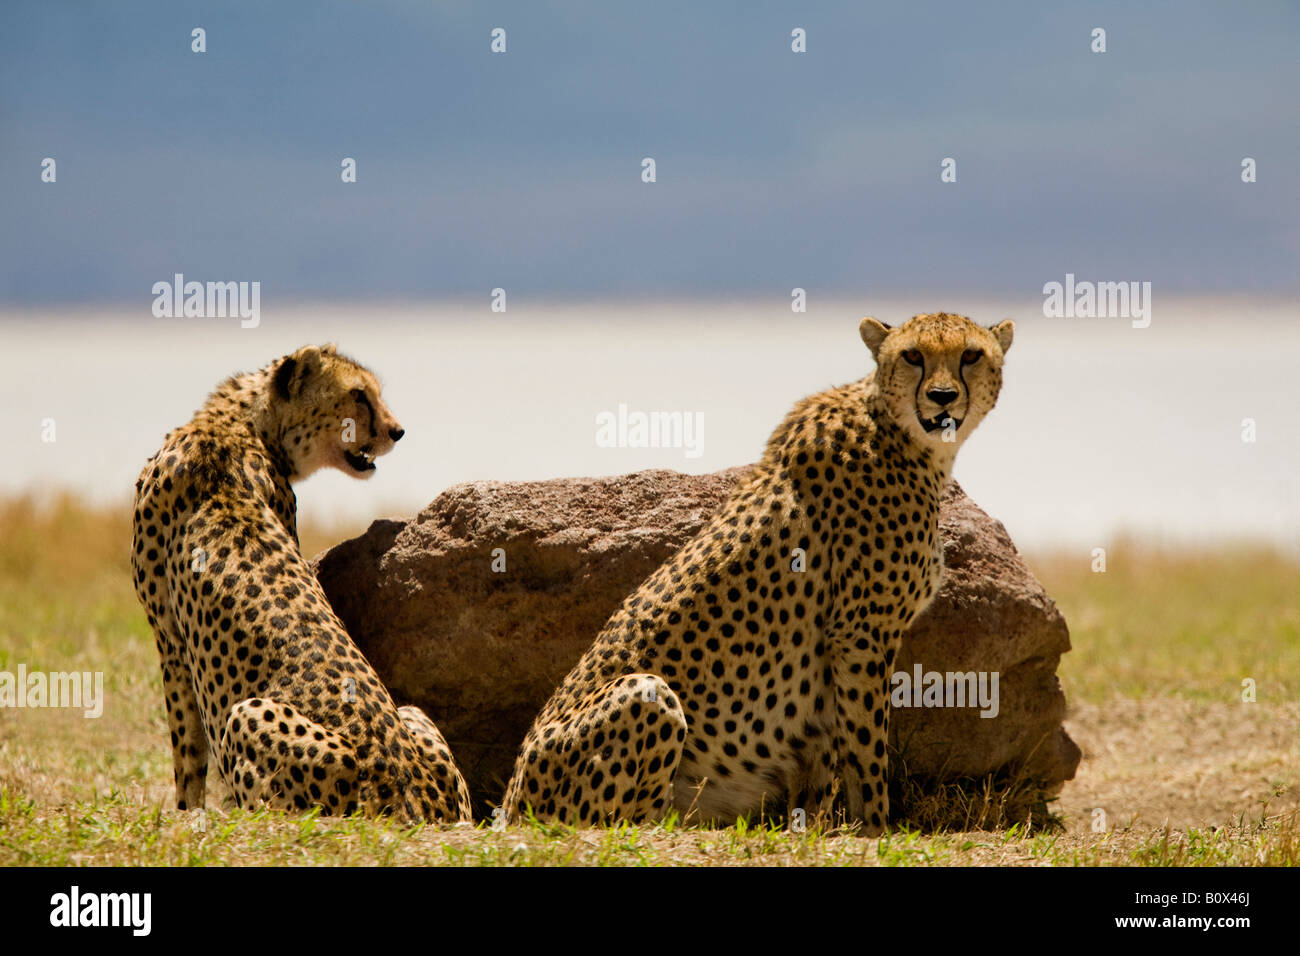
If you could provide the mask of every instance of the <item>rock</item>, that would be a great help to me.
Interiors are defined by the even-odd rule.
[[[1061,727],[1067,705],[1056,675],[1060,655],[1070,649],[1068,627],[1056,606],[1022,560],[1002,523],[990,518],[953,482],[944,495],[940,519],[945,565],[940,593],[906,633],[895,671],[956,673],[983,672],[998,674],[998,708],[996,716],[982,718],[979,708],[894,708],[891,718],[891,744],[905,759],[909,772],[939,779],[979,778],[994,772],[1034,780],[1043,796],[1054,796],[1076,771],[1082,753]]]
[[[341,544],[315,559],[318,577],[341,619],[400,704],[418,703],[446,735],[481,813],[500,799],[519,745],[534,716],[622,600],[697,531],[749,469],[738,468],[699,477],[657,469],[613,478],[578,478],[526,483],[476,482],[451,487],[410,521],[376,521],[364,535]],[[982,719],[977,709],[898,707],[891,721],[891,740],[902,755],[908,775],[942,782],[1017,772],[1048,796],[1072,777],[1081,753],[1060,727],[1066,704],[1055,674],[1060,654],[1069,649],[1068,629],[1051,599],[1024,565],[1001,524],[989,518],[953,484],[945,499],[941,520],[946,567],[941,594],[907,634],[896,670],[999,672],[999,713]]]

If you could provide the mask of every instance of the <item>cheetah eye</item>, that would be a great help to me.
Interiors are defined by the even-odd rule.
[[[923,357],[919,350],[912,349],[902,352],[903,359],[912,365],[919,367],[923,365]]]
[[[971,349],[963,352],[961,360],[963,365],[970,365],[976,363],[983,355],[983,351],[976,349]]]
[[[354,400],[360,401],[365,398],[365,389],[355,388],[351,390],[351,395]]]

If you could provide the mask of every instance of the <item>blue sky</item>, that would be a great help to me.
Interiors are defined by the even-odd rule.
[[[1288,3],[1035,4],[684,4],[345,2],[6,2],[0,12],[0,305],[150,301],[151,284],[182,271],[189,279],[260,280],[264,301],[484,297],[493,286],[540,298],[788,296],[793,285],[834,296],[917,290],[1026,294],[1071,271],[1082,278],[1151,281],[1159,293],[1293,293],[1299,288],[1300,8]],[[357,159],[358,183],[340,183],[341,158]],[[791,28],[807,29],[808,53],[790,52]],[[1259,182],[1240,182],[1242,157],[1257,159]],[[508,53],[492,55],[489,32],[507,29]],[[943,157],[957,159],[957,183],[938,181]],[[206,28],[208,53],[190,52],[192,27]],[[1090,31],[1106,28],[1108,52],[1090,53]],[[656,159],[658,183],[641,183],[641,159]],[[39,181],[45,156],[57,160],[58,183]]]

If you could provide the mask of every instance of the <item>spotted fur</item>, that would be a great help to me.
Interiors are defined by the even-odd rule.
[[[860,822],[865,833],[879,834],[889,819],[886,782],[890,676],[902,633],[938,590],[942,561],[937,512],[957,448],[995,404],[1001,385],[1001,365],[1014,331],[1009,320],[987,330],[959,315],[919,315],[895,329],[868,317],[859,332],[877,360],[877,370],[860,381],[805,398],[776,429],[757,468],[698,535],[627,598],[543,709],[524,741],[502,804],[513,820],[525,813],[573,824],[656,819],[672,808],[701,820],[728,820],[747,813],[793,811]]]
[[[404,820],[456,821],[469,819],[468,791],[443,738],[426,715],[411,706],[399,710],[334,613],[297,544],[295,482],[326,466],[366,478],[404,432],[381,398],[379,383],[368,370],[329,347],[308,346],[254,373],[234,376],[217,388],[190,423],[172,432],[144,468],[136,487],[133,558],[136,589],[157,638],[173,752],[177,800],[180,809],[203,807],[209,752],[216,755],[221,775],[239,806],[267,805],[290,810],[319,806],[327,813],[390,813]]]

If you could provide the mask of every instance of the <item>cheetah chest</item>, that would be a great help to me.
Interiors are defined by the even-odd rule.
[[[942,564],[937,501],[910,489],[887,494],[873,488],[857,509],[841,502],[780,530],[762,526],[755,535],[740,535],[719,551],[709,587],[660,622],[678,626],[660,631],[647,654],[684,702],[690,729],[674,801],[683,809],[691,803],[704,815],[743,813],[792,793],[828,750],[835,723],[835,682],[848,679],[882,700],[902,633],[937,590]],[[834,658],[849,655],[855,662],[851,669],[835,670]]]

